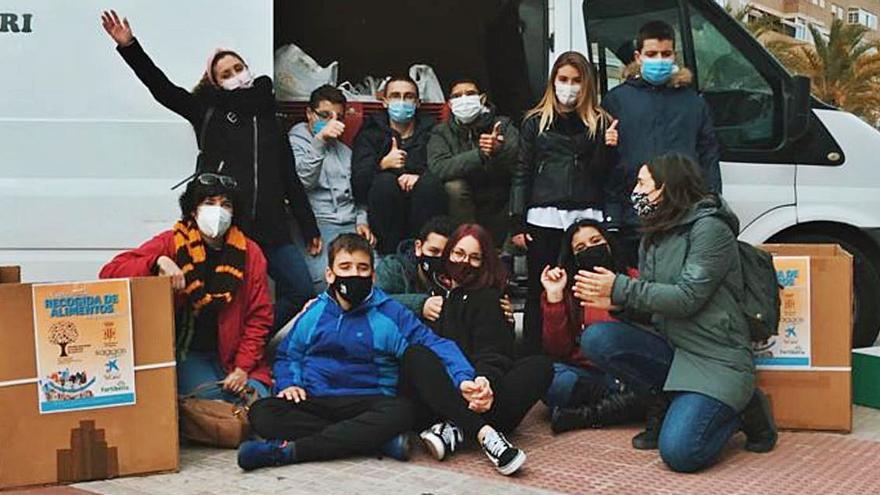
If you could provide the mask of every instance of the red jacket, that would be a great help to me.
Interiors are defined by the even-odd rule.
[[[231,303],[225,306],[218,314],[218,353],[223,370],[228,373],[238,367],[247,372],[249,377],[271,386],[270,368],[264,352],[268,335],[273,325],[273,311],[267,288],[267,264],[262,252],[255,242],[247,238],[245,276]],[[117,278],[153,276],[156,261],[162,255],[175,259],[176,253],[171,230],[159,234],[136,249],[118,254],[100,270],[99,278]],[[185,296],[178,292],[175,297],[175,307],[179,308],[188,303]]]
[[[590,308],[583,308],[583,326],[570,319],[569,304],[577,304],[577,300],[571,297],[564,297],[562,301],[555,303],[549,303],[544,290],[541,300],[543,320],[542,331],[542,340],[545,353],[551,358],[584,368],[595,366],[580,353],[579,342],[582,332],[592,324],[597,322],[616,321],[607,310],[602,310]],[[628,274],[632,277],[638,277],[638,271],[630,269]]]

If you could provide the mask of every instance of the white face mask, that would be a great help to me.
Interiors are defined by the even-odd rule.
[[[573,106],[576,102],[581,90],[581,85],[577,84],[568,84],[559,82],[555,82],[555,93],[559,103],[565,106]]]
[[[227,90],[235,90],[241,88],[250,88],[253,84],[253,77],[248,69],[245,68],[243,71],[228,79],[220,83],[222,87]]]
[[[465,95],[452,99],[450,102],[451,111],[457,121],[463,124],[469,124],[475,120],[483,111],[483,106],[480,95]]]
[[[202,205],[197,208],[196,220],[199,230],[203,235],[212,239],[223,237],[231,225],[232,221],[232,214],[225,208],[219,205]]]

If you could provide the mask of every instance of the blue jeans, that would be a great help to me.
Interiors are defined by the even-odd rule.
[[[275,283],[275,300],[274,329],[279,329],[291,319],[303,306],[307,301],[315,296],[311,280],[303,251],[294,244],[283,244],[276,246],[262,248],[268,262],[268,273]]]
[[[661,391],[673,359],[673,350],[669,343],[661,336],[625,322],[601,322],[592,324],[582,334],[580,344],[581,353],[599,368],[607,373],[620,379],[639,394]]]
[[[672,470],[680,472],[693,472],[707,467],[716,461],[719,454],[729,439],[741,426],[738,413],[722,402],[699,393],[684,392],[675,394],[668,409],[660,432],[659,445],[661,458]],[[588,359],[607,372],[619,377],[635,389],[655,393],[661,391],[672,362],[674,351],[670,344],[660,336],[625,322],[607,322],[592,324],[581,337],[581,351]]]
[[[177,364],[178,395],[188,395],[199,386],[205,383],[223,380],[228,375],[223,371],[216,353],[190,351],[187,355],[186,360]],[[207,399],[224,400],[228,402],[235,402],[236,396],[223,391],[218,386],[198,394],[199,398]],[[269,389],[263,383],[250,378],[247,383],[256,390],[259,397],[269,397]]]
[[[549,408],[560,407],[567,407],[579,405],[572,403],[572,394],[577,383],[581,381],[592,382],[605,387],[609,390],[619,390],[619,383],[612,376],[594,368],[584,368],[560,362],[553,363],[554,371],[553,380],[545,396],[542,400]]]
[[[740,415],[729,406],[717,400],[702,394],[686,392],[676,394],[668,409],[660,431],[659,444],[660,456],[672,471],[688,473],[698,471],[715,463],[731,436],[741,429]]]
[[[319,255],[315,256],[306,255],[304,259],[309,272],[315,293],[320,293],[325,291],[327,287],[325,276],[325,269],[328,265],[328,248],[330,243],[339,235],[343,233],[356,233],[356,224],[352,223],[340,225],[335,224],[318,222],[318,226],[322,242],[322,249]],[[298,246],[302,246],[302,241],[300,237],[296,237]]]

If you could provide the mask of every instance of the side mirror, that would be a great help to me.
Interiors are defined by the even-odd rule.
[[[811,82],[809,78],[804,76],[793,76],[790,83],[786,96],[786,135],[788,140],[793,141],[800,139],[807,132],[809,124],[811,112]]]

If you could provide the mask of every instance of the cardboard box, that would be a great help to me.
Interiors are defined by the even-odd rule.
[[[811,352],[808,366],[789,369],[758,369],[758,385],[769,397],[777,424],[783,428],[850,432],[852,427],[852,405],[851,355],[853,291],[852,256],[837,245],[812,245],[780,244],[759,246],[775,256],[808,256],[810,272],[810,317],[811,327],[810,346]]]
[[[0,401],[3,419],[0,426],[0,489],[15,487],[80,481],[146,473],[176,471],[179,466],[178,426],[176,403],[176,380],[173,345],[173,302],[169,279],[156,277],[131,279],[132,317],[137,404],[128,406],[54,413],[40,415],[38,407],[37,371],[31,285],[18,283],[20,274],[16,267],[0,267],[0,366]]]
[[[873,347],[854,349],[852,354],[853,394],[853,403],[874,408],[880,409],[880,346]]]

